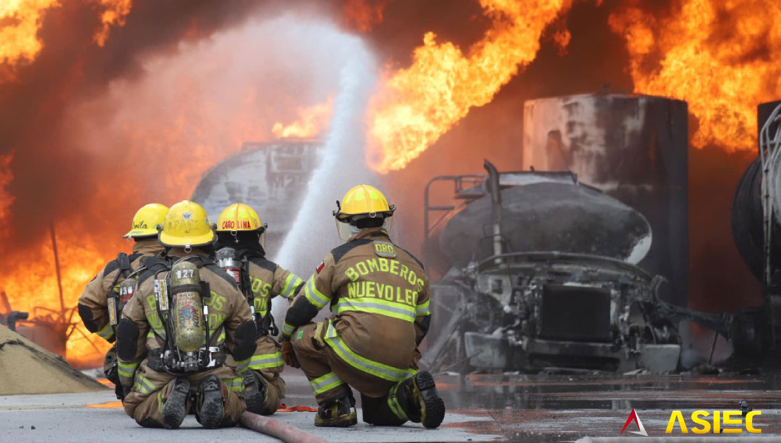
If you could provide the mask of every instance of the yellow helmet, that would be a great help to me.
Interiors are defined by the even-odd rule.
[[[259,244],[265,249],[266,239],[266,232],[267,224],[261,223],[260,218],[256,212],[250,206],[240,203],[236,203],[229,206],[223,210],[219,217],[217,225],[217,233],[224,232],[230,233],[233,236],[236,243],[239,243],[237,232],[259,232]],[[224,240],[224,233],[220,240]]]
[[[337,210],[333,212],[337,222],[337,228],[340,238],[345,241],[357,234],[360,230],[362,224],[378,224],[362,222],[368,219],[376,219],[382,227],[389,231],[391,224],[391,219],[396,207],[389,204],[383,193],[373,186],[363,184],[354,187],[346,193],[341,203],[337,200]]]
[[[215,234],[209,221],[208,216],[204,208],[195,202],[184,200],[172,206],[166,215],[162,230],[160,232],[159,237],[160,243],[167,247],[179,247],[190,248],[208,245],[212,244],[215,239]]]
[[[135,238],[151,236],[155,236],[158,234],[157,225],[163,223],[169,208],[164,205],[156,203],[152,203],[144,206],[137,211],[132,222],[132,229],[123,238]]]
[[[262,224],[258,215],[250,206],[240,203],[236,203],[229,206],[223,210],[218,219],[217,228],[217,232],[244,231],[253,231],[265,228],[265,225]]]

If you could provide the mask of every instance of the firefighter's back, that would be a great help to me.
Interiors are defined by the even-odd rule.
[[[396,367],[407,367],[412,360],[416,345],[415,321],[418,296],[427,284],[427,277],[420,262],[403,249],[391,243],[387,236],[381,235],[348,242],[332,251],[335,269],[333,285],[335,297],[332,302],[332,310],[338,318],[334,325],[337,333],[354,352],[368,359]]]

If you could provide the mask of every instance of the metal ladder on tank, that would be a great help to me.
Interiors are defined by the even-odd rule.
[[[776,293],[773,285],[772,238],[774,219],[773,194],[773,178],[781,172],[781,167],[777,167],[781,159],[781,123],[773,125],[781,120],[781,104],[773,110],[773,111],[762,127],[759,134],[759,148],[762,165],[762,181],[761,185],[763,214],[764,254],[765,259],[763,277],[764,297],[770,319],[773,345],[775,350],[781,349],[781,293]],[[781,192],[780,188],[774,192]]]

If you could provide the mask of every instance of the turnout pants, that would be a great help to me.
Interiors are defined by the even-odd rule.
[[[150,369],[145,358],[136,372],[134,385],[129,395],[125,398],[124,407],[126,414],[135,419],[138,424],[145,427],[163,427],[162,420],[162,414],[164,403],[164,395],[167,391],[168,384],[174,382],[176,377],[165,372],[160,372]],[[191,385],[190,397],[186,406],[190,413],[195,405],[200,404],[198,397],[200,384],[208,376],[213,374],[220,378],[224,386],[223,392],[227,391],[227,396],[224,400],[224,411],[223,426],[233,426],[239,423],[239,417],[246,407],[242,393],[243,383],[242,377],[233,366],[224,365],[217,368],[187,375]],[[229,356],[228,361],[232,363],[233,361]]]
[[[291,337],[291,343],[297,358],[312,387],[319,406],[323,407],[343,396],[351,394],[350,387],[360,391],[363,407],[363,420],[374,425],[399,426],[408,421],[406,409],[407,401],[406,388],[411,382],[411,377],[417,371],[411,368],[403,371],[404,375],[380,377],[357,367],[356,360],[366,365],[381,365],[358,356],[348,361],[338,354],[344,355],[345,349],[337,347],[338,339],[324,340],[329,326],[328,321],[321,323],[309,323],[298,328]]]
[[[285,396],[286,392],[286,385],[284,380],[281,376],[284,366],[284,362],[280,351],[281,347],[272,336],[265,336],[257,339],[256,343],[257,347],[254,355],[249,359],[237,363],[237,370],[242,373],[247,370],[252,370],[266,381],[266,395],[264,407],[260,413],[263,415],[271,415],[276,412]]]

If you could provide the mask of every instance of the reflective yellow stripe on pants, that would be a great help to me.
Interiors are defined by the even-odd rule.
[[[155,391],[155,386],[147,379],[142,375],[137,373],[135,377],[134,389],[145,395],[149,395]]]
[[[341,385],[345,384],[335,373],[331,372],[310,381],[310,384],[316,396]]]
[[[416,372],[411,369],[401,369],[370,360],[359,355],[350,349],[342,339],[337,334],[333,325],[329,321],[329,326],[325,338],[326,342],[340,358],[353,367],[362,371],[383,379],[394,382],[398,382],[409,377]]]
[[[118,375],[129,378],[133,376],[140,364],[140,362],[132,363],[124,363],[120,360],[118,363]]]

